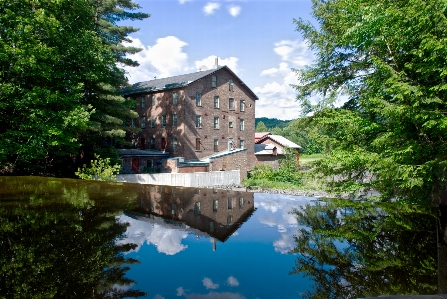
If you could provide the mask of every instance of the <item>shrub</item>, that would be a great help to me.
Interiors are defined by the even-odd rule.
[[[95,160],[91,160],[90,167],[88,167],[84,164],[81,170],[79,167],[78,170],[75,174],[80,178],[86,180],[114,181],[116,181],[116,174],[118,174],[120,170],[120,165],[116,164],[111,166],[110,158],[100,158],[100,156],[95,153]]]

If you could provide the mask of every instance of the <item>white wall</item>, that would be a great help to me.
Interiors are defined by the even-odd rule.
[[[235,170],[231,171],[200,172],[190,173],[168,173],[146,174],[120,174],[116,176],[118,182],[124,182],[146,184],[175,186],[194,187],[208,187],[237,184],[238,185],[241,183],[240,178],[240,170]]]

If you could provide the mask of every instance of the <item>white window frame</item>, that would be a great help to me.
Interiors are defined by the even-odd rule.
[[[176,137],[175,136],[172,140],[172,145],[173,151],[176,151],[178,147],[178,141]]]
[[[178,94],[175,90],[173,93],[173,105],[177,105],[178,103]]]
[[[196,96],[196,106],[201,107],[202,105],[201,97],[201,93],[198,93],[197,91]]]
[[[240,131],[244,131],[245,127],[245,124],[244,119],[240,119]]]
[[[156,120],[155,116],[151,116],[151,127],[154,128],[156,124]]]
[[[166,127],[167,123],[167,120],[166,115],[162,115],[161,118],[161,125],[162,127]]]
[[[245,100],[240,100],[240,112],[244,112],[245,110]]]
[[[220,107],[220,101],[219,96],[214,96],[214,107],[215,109],[219,109]]]
[[[219,117],[215,116],[214,119],[214,129],[219,129]]]
[[[228,109],[231,110],[235,110],[234,99],[235,98],[229,98],[229,102]]]
[[[178,118],[177,114],[173,114],[172,117],[172,125],[173,127],[177,127],[178,125]]]
[[[244,148],[244,140],[240,140],[239,144],[240,146],[240,148]]]
[[[146,118],[144,115],[141,119],[141,128],[143,128],[143,130],[146,126]]]
[[[151,98],[151,106],[154,107],[155,107],[156,103],[156,97],[154,93]]]
[[[201,115],[196,115],[196,128],[201,128],[202,126],[202,120]]]
[[[146,104],[145,106],[146,102],[145,96],[142,96],[141,101],[141,107],[144,108],[145,108]]]
[[[217,88],[217,78],[214,74],[212,77],[212,85],[211,83],[212,87],[213,88]]]

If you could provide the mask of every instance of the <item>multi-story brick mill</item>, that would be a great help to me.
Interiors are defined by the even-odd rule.
[[[171,171],[175,168],[177,172],[232,170],[240,169],[242,178],[246,176],[246,171],[252,169],[254,162],[255,102],[258,98],[242,81],[239,77],[226,66],[215,66],[214,69],[166,78],[137,83],[124,91],[125,98],[133,98],[137,102],[136,111],[140,117],[131,120],[131,126],[141,128],[140,132],[131,134],[128,139],[133,141],[133,148],[143,150],[137,161],[136,157],[123,159],[123,169],[131,169],[135,172],[145,166],[151,167],[161,160],[154,153],[169,153],[169,157],[179,159],[170,159],[163,164],[162,171]]]

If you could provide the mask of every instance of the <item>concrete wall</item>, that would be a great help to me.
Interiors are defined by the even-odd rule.
[[[125,182],[147,184],[177,186],[192,187],[209,187],[227,185],[236,184],[240,184],[241,180],[240,170],[235,170],[231,171],[200,172],[192,173],[168,173],[146,174],[123,174],[117,175],[117,182]]]

